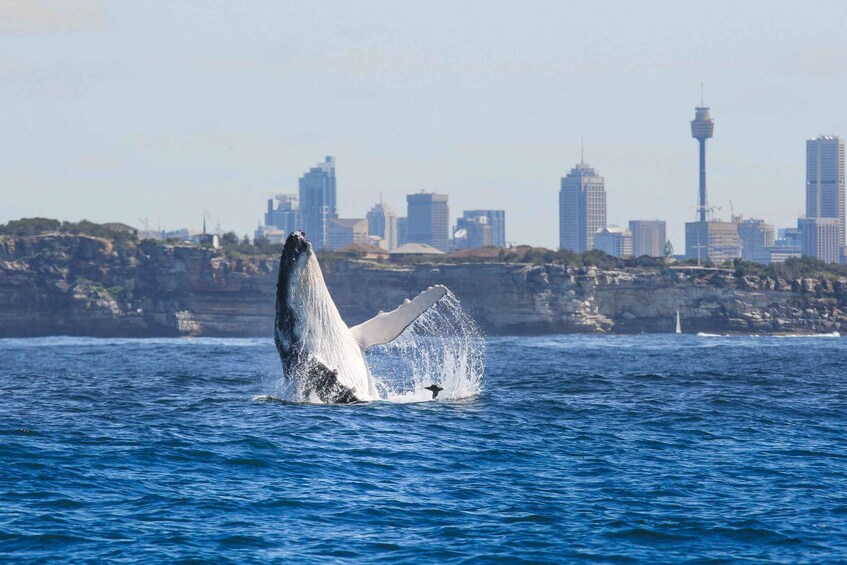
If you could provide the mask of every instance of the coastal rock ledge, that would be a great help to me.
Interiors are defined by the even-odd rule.
[[[433,284],[446,284],[487,334],[615,333],[673,332],[677,310],[685,333],[843,333],[847,328],[847,278],[827,277],[785,279],[756,276],[729,269],[674,266],[609,270],[553,264],[485,262],[398,265],[339,258],[323,260],[325,279],[343,317],[350,325],[362,322],[381,310],[389,310]],[[272,336],[277,260],[272,257],[227,257],[216,251],[195,246],[150,242],[116,242],[84,235],[50,234],[24,237],[0,237],[0,337],[67,335],[142,337],[151,336]]]

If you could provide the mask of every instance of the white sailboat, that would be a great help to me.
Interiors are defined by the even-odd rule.
[[[676,327],[675,332],[676,334],[680,334],[682,333],[681,328],[680,315],[679,310],[677,310],[676,315]]]

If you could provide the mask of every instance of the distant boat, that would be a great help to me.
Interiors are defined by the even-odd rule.
[[[682,333],[681,328],[680,315],[679,310],[677,310],[676,315],[676,325],[675,332],[676,334],[680,334]]]

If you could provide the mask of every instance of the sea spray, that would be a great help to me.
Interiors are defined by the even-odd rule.
[[[433,384],[443,388],[438,397],[439,400],[461,399],[477,395],[481,390],[484,368],[484,342],[478,326],[462,308],[457,298],[449,290],[447,295],[417,319],[395,340],[388,344],[371,348],[366,356],[382,400],[404,402],[428,400],[432,398],[432,392],[424,388]]]

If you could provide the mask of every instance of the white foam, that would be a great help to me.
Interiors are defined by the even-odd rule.
[[[484,369],[484,342],[478,328],[471,318],[463,311],[457,298],[448,291],[447,295],[412,323],[394,342],[370,349],[367,356],[382,400],[401,403],[431,401],[433,393],[425,388],[434,384],[443,388],[436,400],[454,400],[476,396],[481,392]]]
[[[840,338],[841,334],[836,331],[836,332],[817,334],[790,334],[778,335],[774,337],[787,338]]]

